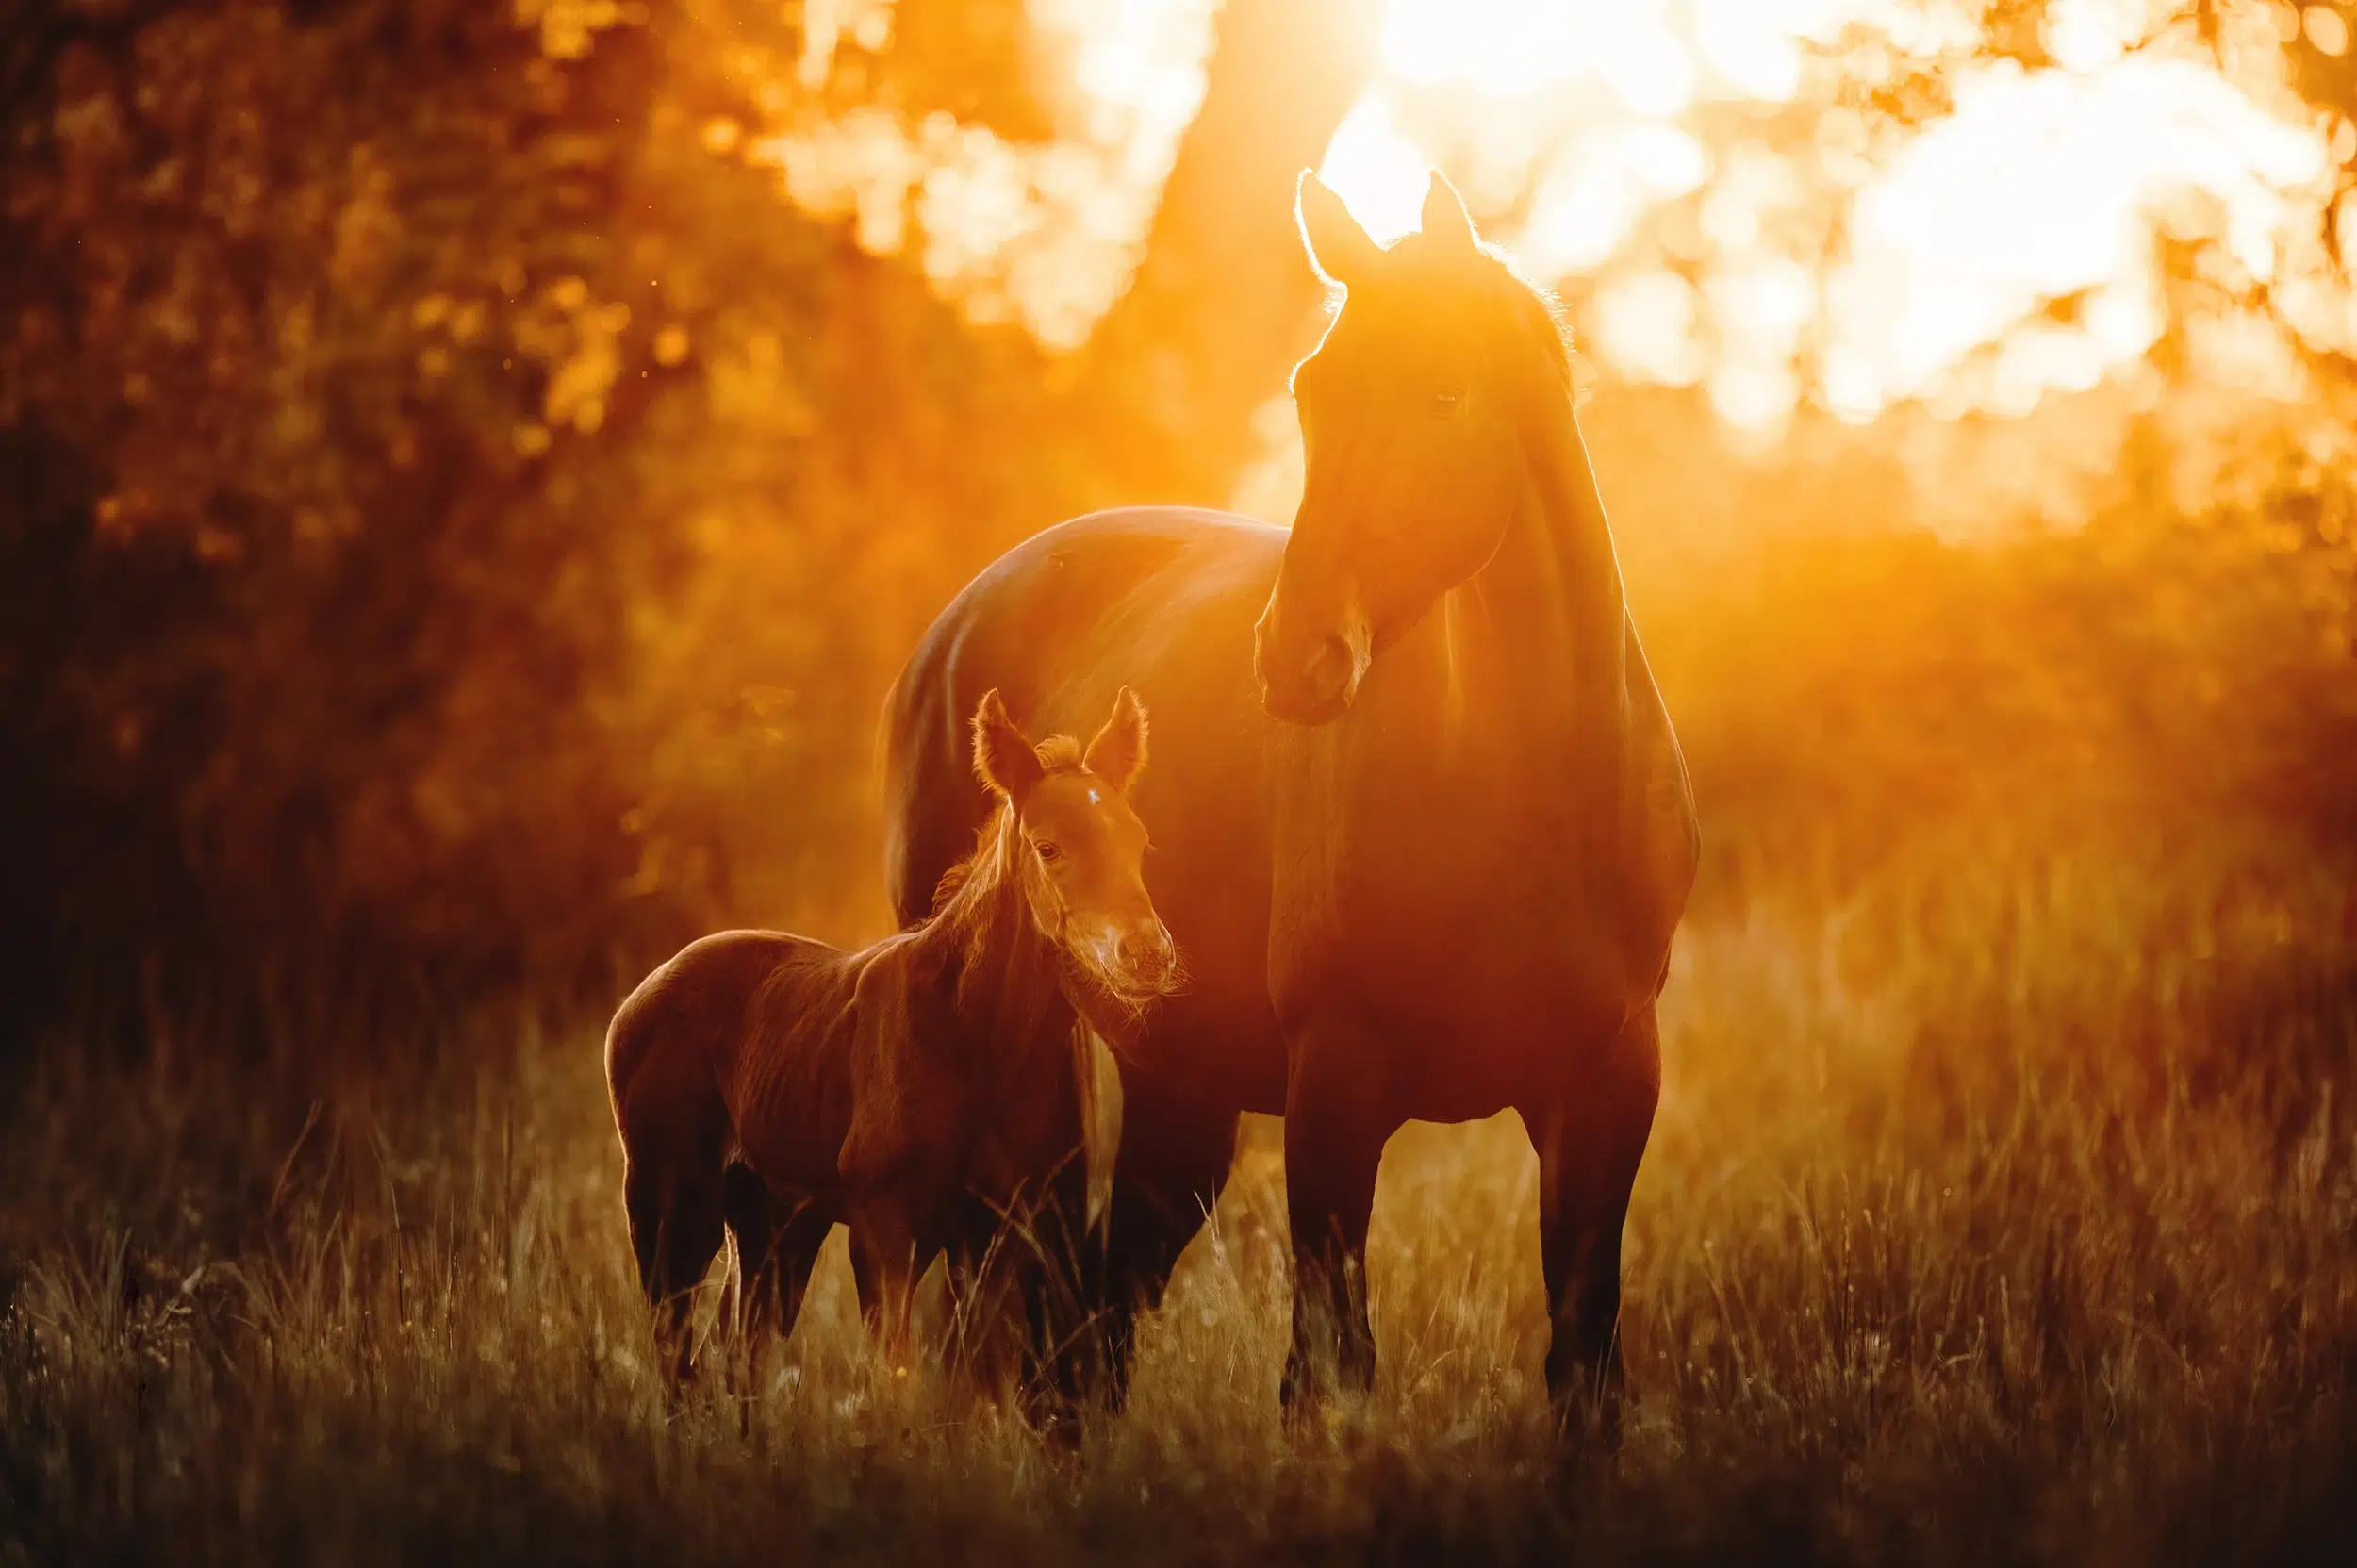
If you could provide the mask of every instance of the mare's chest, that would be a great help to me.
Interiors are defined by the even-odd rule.
[[[1363,1030],[1407,1044],[1460,1078],[1517,1077],[1523,1058],[1545,1039],[1617,1027],[1636,988],[1619,893],[1622,848],[1614,824],[1617,795],[1602,756],[1582,767],[1516,751],[1510,742],[1416,726],[1375,709],[1355,732],[1304,751],[1281,792],[1268,972],[1280,1015],[1304,1021],[1343,1010]]]

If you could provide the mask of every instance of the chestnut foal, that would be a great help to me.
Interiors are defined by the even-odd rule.
[[[848,1223],[862,1309],[894,1355],[904,1357],[913,1288],[933,1257],[948,1250],[962,1313],[987,1329],[1019,1293],[1030,1317],[1026,1373],[1050,1368],[1063,1395],[1077,1392],[1075,1280],[1060,1272],[1078,1263],[1084,1235],[1092,1068],[1087,1029],[1114,1039],[1148,1002],[1178,985],[1178,954],[1141,880],[1147,835],[1127,799],[1146,760],[1146,715],[1126,687],[1086,751],[1066,735],[1032,746],[991,690],[972,716],[974,767],[998,801],[972,854],[944,876],[929,919],[854,953],[793,934],[738,930],[699,939],[653,972],[621,1005],[607,1034],[606,1070],[626,1163],[625,1197],[638,1273],[672,1377],[689,1370],[689,1299],[728,1233],[733,1241],[736,1332],[791,1331],[819,1246],[834,1223]]]

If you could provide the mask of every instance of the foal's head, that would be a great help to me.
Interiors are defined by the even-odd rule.
[[[1350,705],[1371,664],[1452,587],[1478,571],[1498,550],[1525,491],[1524,422],[1532,417],[1568,418],[1568,404],[1545,394],[1569,391],[1566,350],[1546,300],[1478,241],[1459,194],[1436,173],[1422,209],[1422,229],[1385,249],[1370,239],[1329,189],[1307,173],[1298,186],[1298,220],[1313,264],[1347,295],[1318,349],[1296,368],[1293,384],[1306,453],[1305,487],[1277,584],[1257,629],[1255,664],[1269,714],[1310,726],[1333,720]]]
[[[997,689],[983,695],[973,719],[975,764],[980,778],[1005,801],[1000,851],[1026,898],[1032,924],[1110,994],[1132,1005],[1177,989],[1180,976],[1177,949],[1144,885],[1142,862],[1149,838],[1127,797],[1146,765],[1147,728],[1144,707],[1126,685],[1115,700],[1111,716],[1084,751],[1069,736],[1056,736],[1035,747],[1011,719]]]

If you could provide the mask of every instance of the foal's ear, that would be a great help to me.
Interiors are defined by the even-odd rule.
[[[1126,685],[1118,693],[1111,716],[1087,747],[1082,766],[1107,782],[1118,793],[1127,793],[1143,770],[1147,757],[1147,722],[1145,709],[1131,689]]]
[[[1371,276],[1383,253],[1350,213],[1343,200],[1311,171],[1304,169],[1296,181],[1296,218],[1312,264],[1326,278],[1348,288]]]
[[[975,770],[983,783],[997,792],[1019,802],[1038,784],[1046,772],[1031,743],[1012,720],[996,687],[982,696],[972,719]]]
[[[1427,192],[1422,206],[1420,222],[1421,231],[1427,239],[1442,242],[1452,247],[1473,249],[1475,243],[1475,236],[1469,213],[1459,194],[1437,169],[1430,173]]]

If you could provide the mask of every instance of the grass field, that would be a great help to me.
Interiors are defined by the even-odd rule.
[[[1131,1411],[1092,1420],[1075,1455],[1047,1449],[1006,1415],[960,1408],[923,1365],[902,1377],[865,1354],[837,1236],[795,1341],[748,1399],[712,1380],[667,1417],[630,1272],[595,1032],[461,1032],[404,1069],[338,1080],[309,1065],[310,1039],[283,1028],[254,1074],[225,1081],[165,1032],[137,1062],[101,1066],[56,1046],[10,1091],[0,1131],[0,1564],[109,1560],[987,1561],[1426,1560],[1439,1554],[1562,1560],[2347,1561],[2357,1549],[2356,927],[2346,871],[2259,844],[2229,853],[1927,851],[1839,898],[1757,898],[1690,920],[1665,1002],[1667,1091],[1632,1213],[1624,1330],[1635,1405],[1618,1455],[1556,1442],[1542,1413],[1534,1163],[1514,1122],[1404,1131],[1386,1153],[1370,1267],[1382,1371],[1375,1395],[1290,1431],[1276,1407],[1287,1290],[1276,1125],[1254,1124],[1229,1192],[1144,1342]]]

